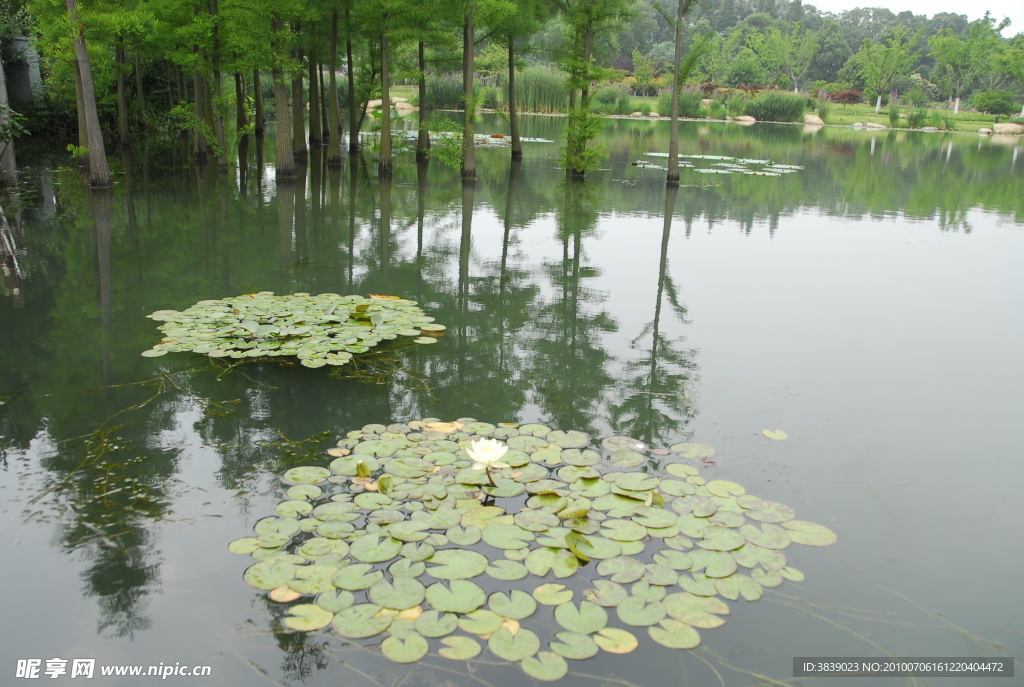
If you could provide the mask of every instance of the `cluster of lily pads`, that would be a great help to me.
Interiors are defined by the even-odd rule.
[[[803,170],[804,166],[777,164],[770,160],[738,158],[729,156],[703,155],[680,155],[679,166],[691,168],[694,172],[709,174],[730,174],[735,173],[760,176],[781,176],[785,174]],[[648,152],[648,157],[662,158],[668,157],[668,153]]]
[[[725,600],[758,600],[766,588],[804,579],[782,551],[792,543],[820,546],[835,542],[835,534],[819,524],[797,520],[790,506],[749,495],[740,484],[718,478],[707,482],[690,462],[711,458],[713,448],[689,442],[658,450],[630,437],[609,437],[594,446],[585,432],[554,430],[542,424],[492,424],[464,418],[450,423],[431,418],[386,426],[373,423],[349,434],[327,453],[335,459],[326,466],[295,467],[284,473],[288,499],[277,506],[275,515],[256,522],[254,535],[231,542],[229,550],[258,560],[244,572],[244,580],[276,602],[291,603],[282,624],[298,632],[327,628],[352,641],[384,635],[379,648],[392,661],[411,664],[427,655],[435,639],[440,657],[471,660],[486,647],[494,656],[517,663],[536,680],[556,680],[568,673],[567,659],[584,660],[600,652],[628,653],[637,647],[639,627],[655,642],[673,649],[695,648],[701,641],[698,630],[719,627],[730,612]],[[558,582],[579,574],[590,583],[582,592]],[[544,637],[542,615],[552,616],[559,629]],[[508,448],[496,456],[494,441]]]
[[[368,297],[327,293],[314,296],[306,293],[278,296],[266,291],[231,298],[201,301],[183,311],[158,310],[147,317],[166,323],[158,327],[164,334],[164,340],[141,354],[147,357],[162,356],[169,352],[192,351],[210,356],[235,358],[295,355],[305,367],[348,364],[354,354],[363,353],[382,341],[404,336],[417,337],[412,340],[420,344],[437,343],[435,336],[446,328],[428,316],[412,301],[393,296],[372,295]]]

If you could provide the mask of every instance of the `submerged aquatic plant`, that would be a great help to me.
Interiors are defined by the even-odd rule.
[[[836,535],[819,524],[797,520],[791,507],[751,495],[738,483],[720,479],[706,481],[689,461],[707,460],[715,450],[704,444],[683,443],[656,450],[630,437],[609,437],[594,446],[583,431],[557,431],[540,424],[492,424],[468,418],[446,423],[434,418],[384,426],[376,424],[351,432],[327,453],[335,459],[326,466],[297,467],[284,472],[288,499],[277,506],[276,515],[256,522],[254,535],[231,542],[228,549],[258,559],[244,574],[245,581],[279,603],[293,603],[282,623],[294,631],[330,630],[347,639],[385,635],[380,651],[393,662],[410,663],[423,659],[436,639],[438,655],[453,660],[471,660],[486,647],[499,658],[518,663],[527,674],[539,680],[558,680],[568,672],[567,660],[589,659],[600,651],[627,653],[639,646],[638,628],[646,628],[650,639],[671,649],[694,649],[701,641],[699,630],[722,626],[730,610],[725,600],[759,600],[765,588],[804,579],[782,551],[792,543],[821,546],[833,543]],[[473,580],[483,575],[505,582],[509,589],[489,594]],[[581,591],[542,578],[566,579],[585,575],[591,586]],[[496,480],[485,484],[477,466],[495,470]],[[556,631],[545,633],[552,620],[529,623],[539,615],[552,616]]]
[[[158,310],[147,317],[166,323],[158,327],[164,334],[164,339],[141,355],[155,358],[173,351],[190,351],[214,357],[236,358],[295,355],[306,368],[348,364],[354,354],[364,353],[382,341],[404,336],[417,337],[412,340],[420,344],[436,343],[436,338],[445,328],[423,312],[415,302],[397,297],[372,294],[368,297],[327,293],[314,296],[304,292],[278,297],[271,292],[261,292],[225,299],[200,301],[184,311]]]

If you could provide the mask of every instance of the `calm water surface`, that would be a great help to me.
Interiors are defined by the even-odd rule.
[[[600,436],[626,434],[660,447],[691,439],[717,447],[716,461],[702,475],[738,481],[754,494],[792,504],[799,517],[831,526],[840,540],[830,548],[791,547],[786,554],[807,580],[774,588],[758,603],[734,602],[726,625],[703,633],[698,651],[665,650],[638,628],[639,650],[570,663],[569,685],[791,685],[793,656],[1024,656],[1021,513],[1024,316],[1024,161],[1019,142],[954,135],[685,123],[683,153],[761,160],[802,167],[778,177],[685,171],[679,193],[666,195],[663,165],[668,129],[665,122],[616,120],[607,127],[608,164],[581,185],[564,185],[555,143],[530,143],[522,165],[509,165],[507,148],[481,148],[476,188],[463,189],[455,171],[399,153],[392,182],[379,182],[372,152],[329,171],[315,153],[294,187],[273,184],[272,139],[248,146],[241,172],[195,171],[176,143],[154,143],[123,164],[113,196],[91,195],[66,158],[22,151],[31,193],[11,209],[18,274],[6,281],[0,303],[0,432],[5,640],[0,647],[0,683],[12,684],[18,658],[96,658],[98,665],[211,665],[213,678],[169,678],[175,684],[257,685],[512,685],[532,682],[518,668],[487,658],[466,664],[428,657],[417,671],[383,660],[373,642],[353,646],[328,633],[278,633],[280,610],[240,579],[250,560],[225,549],[284,498],[278,475],[290,466],[326,462],[324,450],[354,428],[429,417],[544,423]],[[230,370],[199,355],[138,356],[159,339],[151,311],[260,290],[395,294],[414,299],[449,330],[436,346],[398,348],[350,376],[292,366],[250,364]],[[541,117],[528,120],[524,135],[558,141],[564,120]],[[506,131],[504,122],[483,118],[478,131]],[[791,436],[777,443],[759,433],[777,427]],[[128,684],[127,679],[95,677],[93,684]],[[715,168],[716,160],[686,158],[697,167]],[[916,684],[953,684],[923,677]],[[896,678],[871,684],[913,684]]]

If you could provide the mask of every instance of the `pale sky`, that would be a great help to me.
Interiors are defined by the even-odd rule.
[[[879,0],[875,2],[868,0],[804,0],[804,4],[815,5],[819,10],[837,13],[859,7],[886,7],[896,14],[908,10],[917,15],[925,15],[929,17],[942,12],[948,12],[967,15],[970,21],[981,18],[987,9],[1000,22],[1005,15],[1011,19],[1011,26],[1004,30],[1003,35],[1009,37],[1024,31],[1024,0],[979,0],[975,2],[965,3],[960,0]]]

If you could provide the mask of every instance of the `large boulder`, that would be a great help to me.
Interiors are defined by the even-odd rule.
[[[995,134],[1016,135],[1020,135],[1024,134],[1024,125],[1015,123],[998,123],[993,125],[993,131]]]
[[[734,118],[735,122],[742,125],[750,125],[756,123],[757,120],[752,116],[748,115],[741,115]]]
[[[872,122],[864,123],[864,128],[872,130],[879,130],[888,128],[884,125],[879,123]]]
[[[824,125],[824,121],[817,115],[812,113],[806,113],[804,116],[804,124],[821,126]]]
[[[978,130],[979,135],[991,135],[993,134],[993,130],[991,128],[983,127]]]

